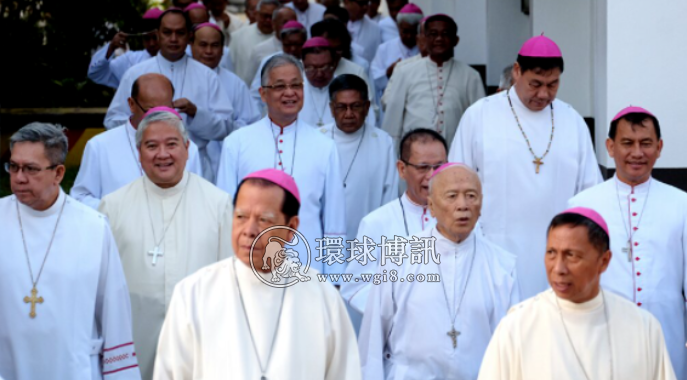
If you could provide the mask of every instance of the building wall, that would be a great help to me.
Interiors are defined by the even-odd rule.
[[[514,62],[517,56],[517,52],[524,41],[532,35],[530,19],[528,15],[524,14],[521,10],[521,6],[519,1],[509,0],[487,0],[487,27],[488,49],[487,74],[487,84],[490,86],[498,86],[503,69]]]

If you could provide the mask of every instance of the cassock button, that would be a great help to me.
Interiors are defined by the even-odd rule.
[[[632,202],[636,202],[636,198],[632,198],[632,200],[631,198]]]
[[[636,290],[641,291],[642,291],[642,288],[641,287]]]
[[[425,221],[429,221],[429,219],[427,218],[425,218]]]
[[[638,261],[641,259],[638,257],[636,257],[635,260]]]
[[[442,86],[438,86],[438,89],[442,89]]]
[[[637,213],[635,212],[634,211],[632,215],[634,216],[637,216]]]
[[[283,143],[283,139],[282,141],[280,138],[279,143]]]
[[[638,230],[638,227],[633,227],[633,230],[636,230],[634,231]]]
[[[282,166],[282,162],[279,162],[279,166]]]
[[[280,155],[282,153],[284,152],[281,150],[279,150]]]
[[[388,359],[392,356],[388,353],[386,355],[387,360]]]
[[[642,303],[640,302],[638,302],[637,305],[641,307]]]
[[[637,246],[640,244],[637,242],[635,242],[634,245]]]
[[[636,273],[638,277],[639,276],[641,275],[641,272],[638,272]]]

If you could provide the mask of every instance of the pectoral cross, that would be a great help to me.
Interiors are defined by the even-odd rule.
[[[533,162],[536,166],[536,174],[540,174],[539,173],[540,166],[544,164],[541,158],[539,158],[535,157],[535,160]]]
[[[457,349],[457,338],[460,334],[460,332],[456,330],[454,326],[452,326],[452,329],[447,334],[452,340],[454,350],[456,347]]]
[[[31,309],[29,315],[32,319],[36,317],[36,313],[35,308],[37,303],[42,304],[44,301],[43,297],[36,297],[37,295],[37,290],[34,285],[31,291],[31,297],[25,296],[24,298],[24,302],[26,303],[30,303],[31,305]]]
[[[319,119],[318,124],[317,122],[317,126],[321,127],[325,125],[324,124],[322,120],[323,119]]]
[[[626,247],[622,248],[622,252],[627,253],[628,257],[628,262],[631,262],[633,254],[632,249],[631,241],[629,240],[628,239]]]
[[[160,250],[159,246],[156,246],[153,250],[149,251],[148,250],[148,255],[153,256],[152,263],[153,266],[155,266],[157,261],[158,256],[164,256],[164,252],[161,250]]]

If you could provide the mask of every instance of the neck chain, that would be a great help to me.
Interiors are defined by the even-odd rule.
[[[356,159],[364,137],[366,125],[363,125],[363,128],[362,133],[352,160],[347,170],[347,171],[343,180],[343,185],[345,189],[347,186],[347,179],[351,171],[353,165]],[[332,131],[331,136],[333,141],[336,143],[334,136],[334,129],[337,128],[336,125],[332,125]]]
[[[188,65],[188,57],[189,56],[185,55],[183,76],[182,77],[182,82],[181,87],[180,87],[178,92],[174,92],[180,96],[176,99],[183,97],[183,91],[185,83],[186,76],[186,72]],[[177,62],[172,62],[171,65],[171,71],[170,78],[169,78],[172,83],[174,83],[174,64]],[[161,54],[157,54],[157,62],[160,73],[162,74],[163,72],[160,63],[161,58],[162,60]]]
[[[238,279],[238,273],[236,269],[236,258],[232,261],[234,272],[234,276],[244,316],[249,332],[254,352],[259,364],[261,372],[261,380],[268,380],[265,374],[269,366],[279,328],[283,307],[286,289],[283,290],[280,305],[279,312],[274,334],[272,338],[270,349],[265,366],[263,366],[252,331],[251,325],[247,313],[240,286]]]
[[[135,151],[132,143],[128,133],[128,126],[125,125],[125,136],[127,140],[129,146],[136,165],[139,170],[141,176],[143,175],[143,171],[139,160],[135,153]]]
[[[555,127],[554,122],[554,118],[553,103],[550,104],[551,122],[552,127],[550,137],[547,148],[545,152],[541,157],[537,157],[533,150],[530,142],[520,123],[514,108],[509,94],[510,88],[506,91],[506,95],[512,112],[518,127],[520,130],[528,146],[528,148],[534,159],[533,163],[536,165],[536,174],[539,174],[539,170],[540,166],[544,164],[543,160],[549,153],[554,135]]]
[[[624,220],[623,221],[623,226],[625,230],[627,238],[628,238],[626,247],[622,248],[622,252],[627,253],[628,257],[628,262],[632,262],[633,252],[633,247],[632,249],[634,231],[632,233],[632,226],[630,208],[630,202],[628,199],[628,219],[629,229]],[[638,221],[635,228],[638,229],[643,217],[646,206],[648,202],[651,186],[651,182],[649,182],[648,187],[646,198]],[[616,178],[616,192],[620,214],[621,216],[621,221],[624,217],[624,213],[622,209],[619,191],[618,184],[619,179]],[[633,285],[633,289],[635,288]]]
[[[558,299],[557,295],[554,294],[556,304],[561,320],[561,322],[564,328],[568,342],[569,342],[575,356],[579,365],[587,380],[590,380],[590,377],[585,369],[572,341],[569,334]],[[608,337],[610,360],[610,379],[613,380],[613,355],[609,320],[607,306],[605,298],[605,294],[602,289],[601,291],[604,309],[604,313],[606,324],[606,329]]]
[[[313,107],[318,118],[317,126],[320,127],[324,126],[323,119],[324,116],[326,112],[327,107],[326,96],[325,98],[324,107],[322,107],[322,112],[320,113],[317,105],[315,101],[315,96],[310,96]],[[314,90],[312,92],[311,90],[311,95],[314,95]],[[312,86],[313,88],[314,89],[314,86]]]
[[[454,350],[457,348],[457,338],[461,333],[455,329],[455,322],[459,313],[467,288],[471,274],[476,254],[476,249],[477,237],[473,236],[474,244],[469,269],[459,301],[456,303],[455,297],[456,293],[455,286],[457,274],[457,263],[458,259],[457,254],[457,248],[454,254],[454,280],[453,285],[454,291],[453,296],[454,300],[452,309],[448,299],[446,288],[442,285],[442,289],[444,293],[448,312],[451,320],[451,330],[447,334],[452,340]],[[437,265],[441,277],[444,277],[442,273],[441,266]]]
[[[285,171],[283,165],[282,154],[281,156],[282,151],[280,150],[278,145],[279,141],[278,137],[275,133],[273,127],[273,123],[270,118],[270,130],[275,140],[275,149],[276,155],[279,161],[277,166],[281,166],[280,170]],[[289,175],[293,177],[293,173],[295,164],[295,160],[297,141],[298,123],[297,119],[294,126],[294,136],[293,151],[290,171]],[[281,134],[283,134],[284,127],[280,127],[281,129]],[[276,169],[277,164],[274,168]]]
[[[25,303],[30,303],[31,307],[29,315],[31,319],[36,317],[36,313],[35,309],[36,303],[42,304],[44,301],[43,297],[37,297],[38,292],[36,288],[37,284],[39,281],[42,273],[55,237],[57,229],[67,201],[66,195],[63,202],[48,246],[39,271],[38,275],[34,280],[34,277],[30,261],[28,250],[24,233],[22,221],[19,208],[19,202],[17,198],[16,203],[16,208],[22,239],[23,245],[32,283],[31,297],[27,296],[23,299]]]
[[[450,62],[450,66],[448,74],[445,81],[443,82],[440,81],[439,76],[437,79],[437,98],[435,98],[433,90],[431,92],[432,83],[430,69],[430,64],[431,58],[429,58],[425,66],[427,73],[427,80],[432,96],[433,105],[434,109],[434,114],[432,124],[438,132],[442,132],[443,125],[442,128],[436,124],[439,122],[439,108],[442,107],[443,109],[443,98],[451,76],[454,66],[452,59],[445,62]],[[439,70],[439,66],[437,64],[437,71]]]
[[[400,205],[403,217],[405,230],[406,232],[406,236],[410,236],[408,227],[406,215],[404,207],[402,200],[403,194],[402,196],[398,198],[399,204]],[[426,212],[426,207],[423,207],[423,218]],[[423,228],[422,228],[424,231],[424,219],[422,222]],[[413,203],[412,200],[411,203]]]
[[[165,225],[164,214],[164,209],[162,215],[163,233],[160,239],[158,241],[155,235],[155,229],[153,221],[152,215],[146,182],[144,180],[143,185],[144,189],[151,228],[155,245],[154,249],[147,252],[148,255],[153,257],[151,262],[154,267],[157,261],[158,256],[164,256],[164,251],[160,250],[160,246],[164,240],[164,239],[169,228],[172,224],[177,211],[184,198],[189,184],[191,180],[190,176],[187,180],[181,195],[175,207],[169,223],[166,227]]]

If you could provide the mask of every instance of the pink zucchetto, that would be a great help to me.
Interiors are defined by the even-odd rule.
[[[623,109],[617,114],[615,116],[611,121],[615,121],[628,114],[635,113],[637,113],[649,115],[655,117],[652,113],[645,109],[641,107],[634,106],[630,106]]]
[[[171,113],[175,115],[180,119],[182,119],[182,117],[179,113],[179,112],[172,108],[164,106],[157,106],[159,107],[154,107],[150,109],[144,114],[144,118],[149,116],[151,114],[158,112],[167,112]]]
[[[159,18],[162,15],[163,11],[158,8],[151,8],[144,13],[143,18],[144,19],[150,19],[154,20]]]
[[[220,27],[214,23],[206,22],[207,23],[202,23],[197,25],[194,27],[194,31],[196,31],[204,27],[209,27],[214,29],[222,33],[222,31]]]
[[[243,180],[254,178],[261,179],[274,183],[295,197],[299,204],[301,203],[299,191],[295,181],[293,177],[283,171],[269,168],[257,171],[250,174],[243,178]]]
[[[302,48],[305,49],[309,48],[322,47],[327,47],[327,48],[331,47],[331,46],[328,40],[322,37],[313,37],[306,41]]]
[[[434,171],[430,177],[430,180],[439,174],[443,171],[451,167],[458,166],[467,167],[466,165],[462,163],[452,162],[447,162],[439,167],[435,170]]]
[[[599,213],[592,209],[583,207],[574,207],[564,211],[559,214],[575,214],[583,216],[588,218],[591,220],[604,230],[610,238],[609,230],[606,222],[602,216]]]
[[[184,7],[183,12],[188,12],[194,9],[202,9],[207,10],[207,9],[204,5],[200,3],[195,2],[190,4],[185,8]]]
[[[549,58],[562,58],[562,54],[560,49],[556,43],[542,34],[542,35],[530,38],[522,46],[518,54],[526,57]]]
[[[282,30],[293,29],[305,29],[305,26],[299,22],[294,20],[290,20],[283,25]]]
[[[414,14],[423,14],[422,10],[416,5],[412,3],[409,3],[404,6],[403,6],[399,12],[401,14],[407,13]]]

